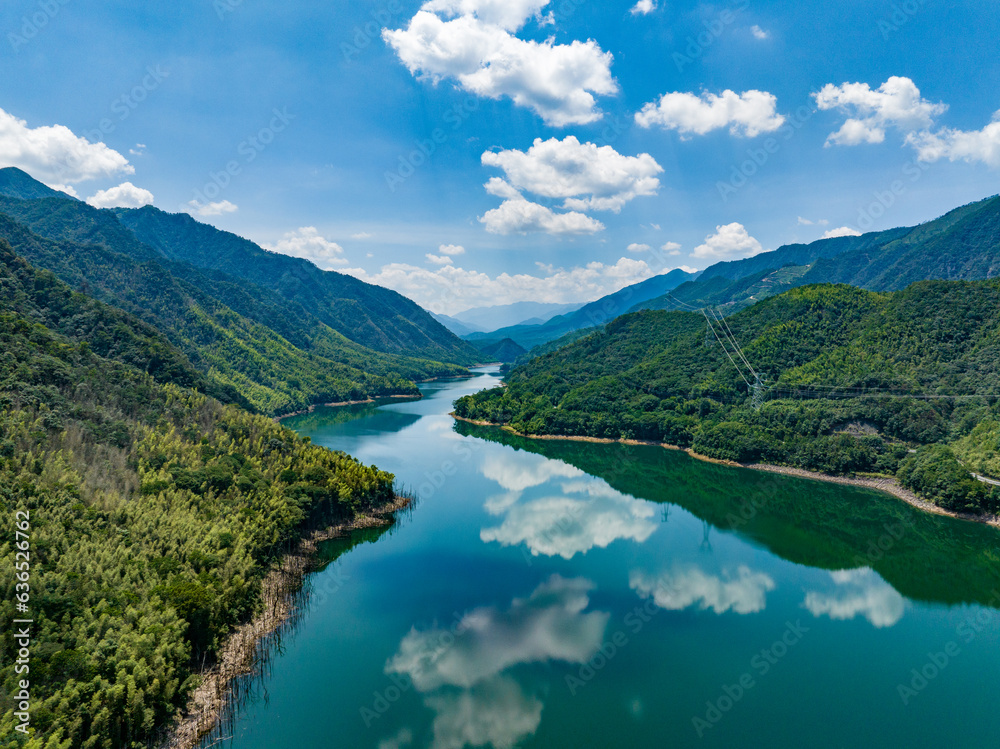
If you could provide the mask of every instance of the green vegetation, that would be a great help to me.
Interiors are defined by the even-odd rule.
[[[130,313],[156,329],[182,351],[216,391],[230,391],[257,410],[269,414],[284,414],[322,403],[348,401],[393,394],[417,394],[414,380],[463,374],[462,366],[370,350],[351,340],[273,291],[211,271],[203,272],[189,264],[168,261],[135,238],[110,211],[98,211],[78,201],[53,198],[29,201],[0,198],[0,237],[9,240],[15,251],[36,266],[50,270],[67,284]],[[61,237],[57,241],[35,233],[20,220],[50,237]]]
[[[7,659],[0,671],[0,745],[6,749],[117,749],[146,747],[196,684],[193,668],[212,658],[225,634],[259,607],[260,581],[270,566],[307,528],[384,504],[393,497],[393,476],[312,444],[272,421],[189,388],[207,386],[204,375],[160,334],[134,317],[71,291],[50,273],[35,270],[0,243],[0,501],[5,518],[21,510],[30,513],[30,606],[34,638],[30,667],[33,737],[26,742],[14,729],[12,695],[17,691],[14,664]],[[0,612],[7,621],[14,619],[15,572],[12,564],[0,571]],[[13,533],[0,540],[0,556],[14,559]],[[5,653],[15,652],[10,628],[0,636]]]
[[[476,345],[480,352],[482,360],[488,362],[494,362],[511,363],[527,353],[525,349],[509,338],[498,341],[488,340],[476,341]]]
[[[841,474],[865,472],[896,475],[928,498],[948,507],[995,512],[1000,504],[1000,492],[970,478],[970,469],[988,475],[997,445],[990,430],[1000,412],[1000,282],[920,282],[901,292],[879,294],[844,286],[805,286],[768,299],[726,320],[747,359],[768,381],[766,400],[758,410],[751,407],[747,379],[751,376],[734,348],[723,349],[701,315],[683,312],[647,311],[621,317],[593,335],[513,370],[506,386],[458,400],[455,410],[461,417],[507,425],[522,433],[638,439],[670,443],[719,459],[783,464]],[[925,445],[952,444],[967,467],[962,468],[953,454],[919,452],[910,460],[908,451]],[[957,482],[948,494],[934,488],[942,475],[954,476],[956,467],[968,481]]]

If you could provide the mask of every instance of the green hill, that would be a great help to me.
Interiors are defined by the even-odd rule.
[[[477,343],[483,361],[492,362],[511,363],[527,353],[526,350],[511,339],[507,338],[499,341],[481,341]]]
[[[187,387],[204,385],[203,375],[157,331],[131,316],[73,291],[48,272],[35,270],[0,241],[0,507],[12,526],[0,543],[0,555],[14,559],[16,520],[30,538],[30,612],[33,640],[30,669],[33,738],[26,744],[16,738],[13,699],[20,678],[10,657],[0,667],[0,734],[5,749],[23,746],[111,749],[152,745],[165,722],[182,706],[196,681],[192,671],[211,660],[223,636],[259,609],[262,578],[275,559],[309,528],[385,503],[394,496],[392,476],[311,444],[267,418],[221,402]],[[12,563],[0,570],[0,611],[7,620],[26,617],[15,612],[16,571]],[[16,652],[13,629],[7,627],[0,638],[6,653]]]
[[[77,201],[52,198],[26,201],[0,197],[0,233],[32,264],[53,271],[62,281],[135,315],[164,334],[215,387],[231,391],[262,412],[281,415],[313,404],[362,399],[380,395],[416,393],[413,380],[464,373],[463,366],[370,350],[332,329],[295,302],[271,290],[213,271],[203,271],[187,263],[170,261],[134,237],[110,211],[99,211]],[[55,240],[38,235],[28,225],[52,237],[63,237]]]
[[[123,225],[134,233],[136,238],[169,259],[189,263],[197,267],[222,272],[230,277],[251,282],[297,304],[320,321],[357,343],[379,352],[410,355],[464,366],[477,362],[477,352],[413,302],[397,293],[333,271],[323,271],[308,261],[267,251],[250,241],[199,222],[185,214],[169,214],[148,205],[140,209],[115,209],[115,213]]]
[[[898,290],[920,280],[974,280],[1000,277],[1000,197],[995,197],[956,209],[939,218],[916,227],[907,227],[869,233],[862,236],[821,240],[807,245],[790,245],[743,260],[718,263],[705,270],[698,280],[683,285],[663,296],[634,305],[630,311],[645,309],[684,309],[709,305],[720,307],[728,314],[794,287],[818,283],[843,283],[875,291]]]
[[[703,315],[687,312],[647,311],[624,316],[584,339],[511,371],[507,386],[459,400],[455,411],[465,418],[509,425],[521,433],[641,439],[676,444],[712,457],[747,462],[765,461],[839,473],[870,472],[896,474],[931,498],[953,508],[995,510],[1000,497],[972,479],[955,457],[964,459],[969,468],[988,474],[987,465],[974,462],[987,448],[966,438],[977,425],[1000,416],[1000,282],[922,282],[899,292],[880,294],[845,286],[818,285],[799,288],[765,300],[709,327]],[[754,377],[750,365],[763,378],[762,406],[755,410],[750,399]]]

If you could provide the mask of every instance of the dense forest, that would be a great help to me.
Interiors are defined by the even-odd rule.
[[[0,169],[0,236],[33,265],[50,271],[72,288],[128,312],[163,333],[217,389],[231,389],[255,409],[273,416],[293,412],[316,404],[416,393],[415,381],[464,374],[479,354],[404,297],[334,273],[324,272],[305,261],[269,253],[247,241],[193,221],[190,217],[159,217],[171,227],[179,223],[200,241],[189,254],[200,265],[182,258],[185,234],[171,229],[178,243],[154,247],[142,242],[114,211],[96,209],[64,195],[59,197],[17,169]],[[257,268],[251,281],[235,271]]]
[[[271,564],[308,528],[382,505],[394,497],[393,476],[312,444],[268,418],[243,410],[237,390],[215,385],[157,330],[125,312],[71,290],[51,273],[34,269],[0,240],[0,500],[5,518],[24,511],[30,519],[30,618],[34,619],[30,672],[33,735],[27,742],[14,728],[15,665],[6,659],[0,672],[0,745],[7,749],[111,749],[145,747],[196,685],[195,667],[210,659],[228,630],[251,616],[259,602],[260,581]],[[1,611],[8,622],[14,618],[15,569],[11,564],[0,573]],[[14,559],[13,531],[0,541],[0,556]],[[3,652],[15,652],[11,629],[2,634]]]
[[[506,425],[521,433],[635,439],[675,444],[713,458],[744,462],[768,462],[842,474],[871,472],[898,476],[902,483],[949,510],[995,513],[1000,505],[1000,491],[974,479],[970,471],[996,476],[1000,409],[1000,282],[925,282],[895,293],[874,293],[847,286],[820,285],[798,288],[759,303],[724,320],[690,312],[646,311],[623,316],[586,338],[514,369],[503,387],[458,400],[455,413],[464,418]],[[754,372],[761,376],[758,409],[753,406]]]

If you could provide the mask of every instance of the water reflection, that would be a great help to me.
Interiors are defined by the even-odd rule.
[[[504,546],[525,545],[533,556],[559,556],[568,560],[593,548],[605,548],[616,540],[629,539],[639,543],[646,541],[658,527],[656,506],[615,491],[602,480],[591,478],[575,467],[552,459],[526,460],[527,456],[505,452],[489,458],[482,467],[482,474],[496,482],[508,492],[490,497],[484,507],[491,515],[504,517],[500,526],[483,528],[479,537],[485,542],[497,542]],[[576,479],[559,484],[560,494],[524,500],[523,491],[551,482],[555,478]]]
[[[536,731],[541,719],[542,703],[538,696],[527,694],[509,672],[517,665],[558,661],[580,665],[594,656],[601,644],[610,614],[602,611],[586,611],[594,584],[582,578],[568,579],[555,574],[524,599],[515,599],[506,611],[491,607],[479,608],[461,617],[451,629],[412,630],[402,639],[397,652],[386,665],[386,673],[408,676],[416,690],[425,695],[424,704],[435,712],[433,746],[439,749],[492,745],[499,749],[513,746]]]
[[[754,571],[742,564],[734,571],[724,571],[718,575],[712,575],[695,566],[682,567],[653,576],[641,571],[630,572],[629,585],[641,598],[650,599],[661,609],[679,611],[696,605],[703,610],[713,610],[717,615],[732,611],[738,614],[758,613],[766,608],[766,594],[777,587],[770,575]]]
[[[904,615],[905,599],[869,567],[851,570],[837,571],[829,573],[835,589],[827,592],[809,591],[803,604],[815,617],[827,616],[835,620],[847,620],[862,616],[878,629],[894,626]]]

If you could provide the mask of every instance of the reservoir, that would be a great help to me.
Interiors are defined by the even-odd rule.
[[[324,551],[334,560],[310,577],[303,612],[224,732],[205,741],[234,749],[406,748],[757,747],[996,747],[1000,731],[1000,548],[995,528],[924,514],[887,494],[712,464],[661,447],[524,439],[498,429],[458,423],[449,415],[456,398],[500,383],[489,368],[470,379],[422,384],[423,400],[322,409],[284,422],[314,442],[393,472],[400,487],[418,495],[418,504],[389,530],[335,543]]]

